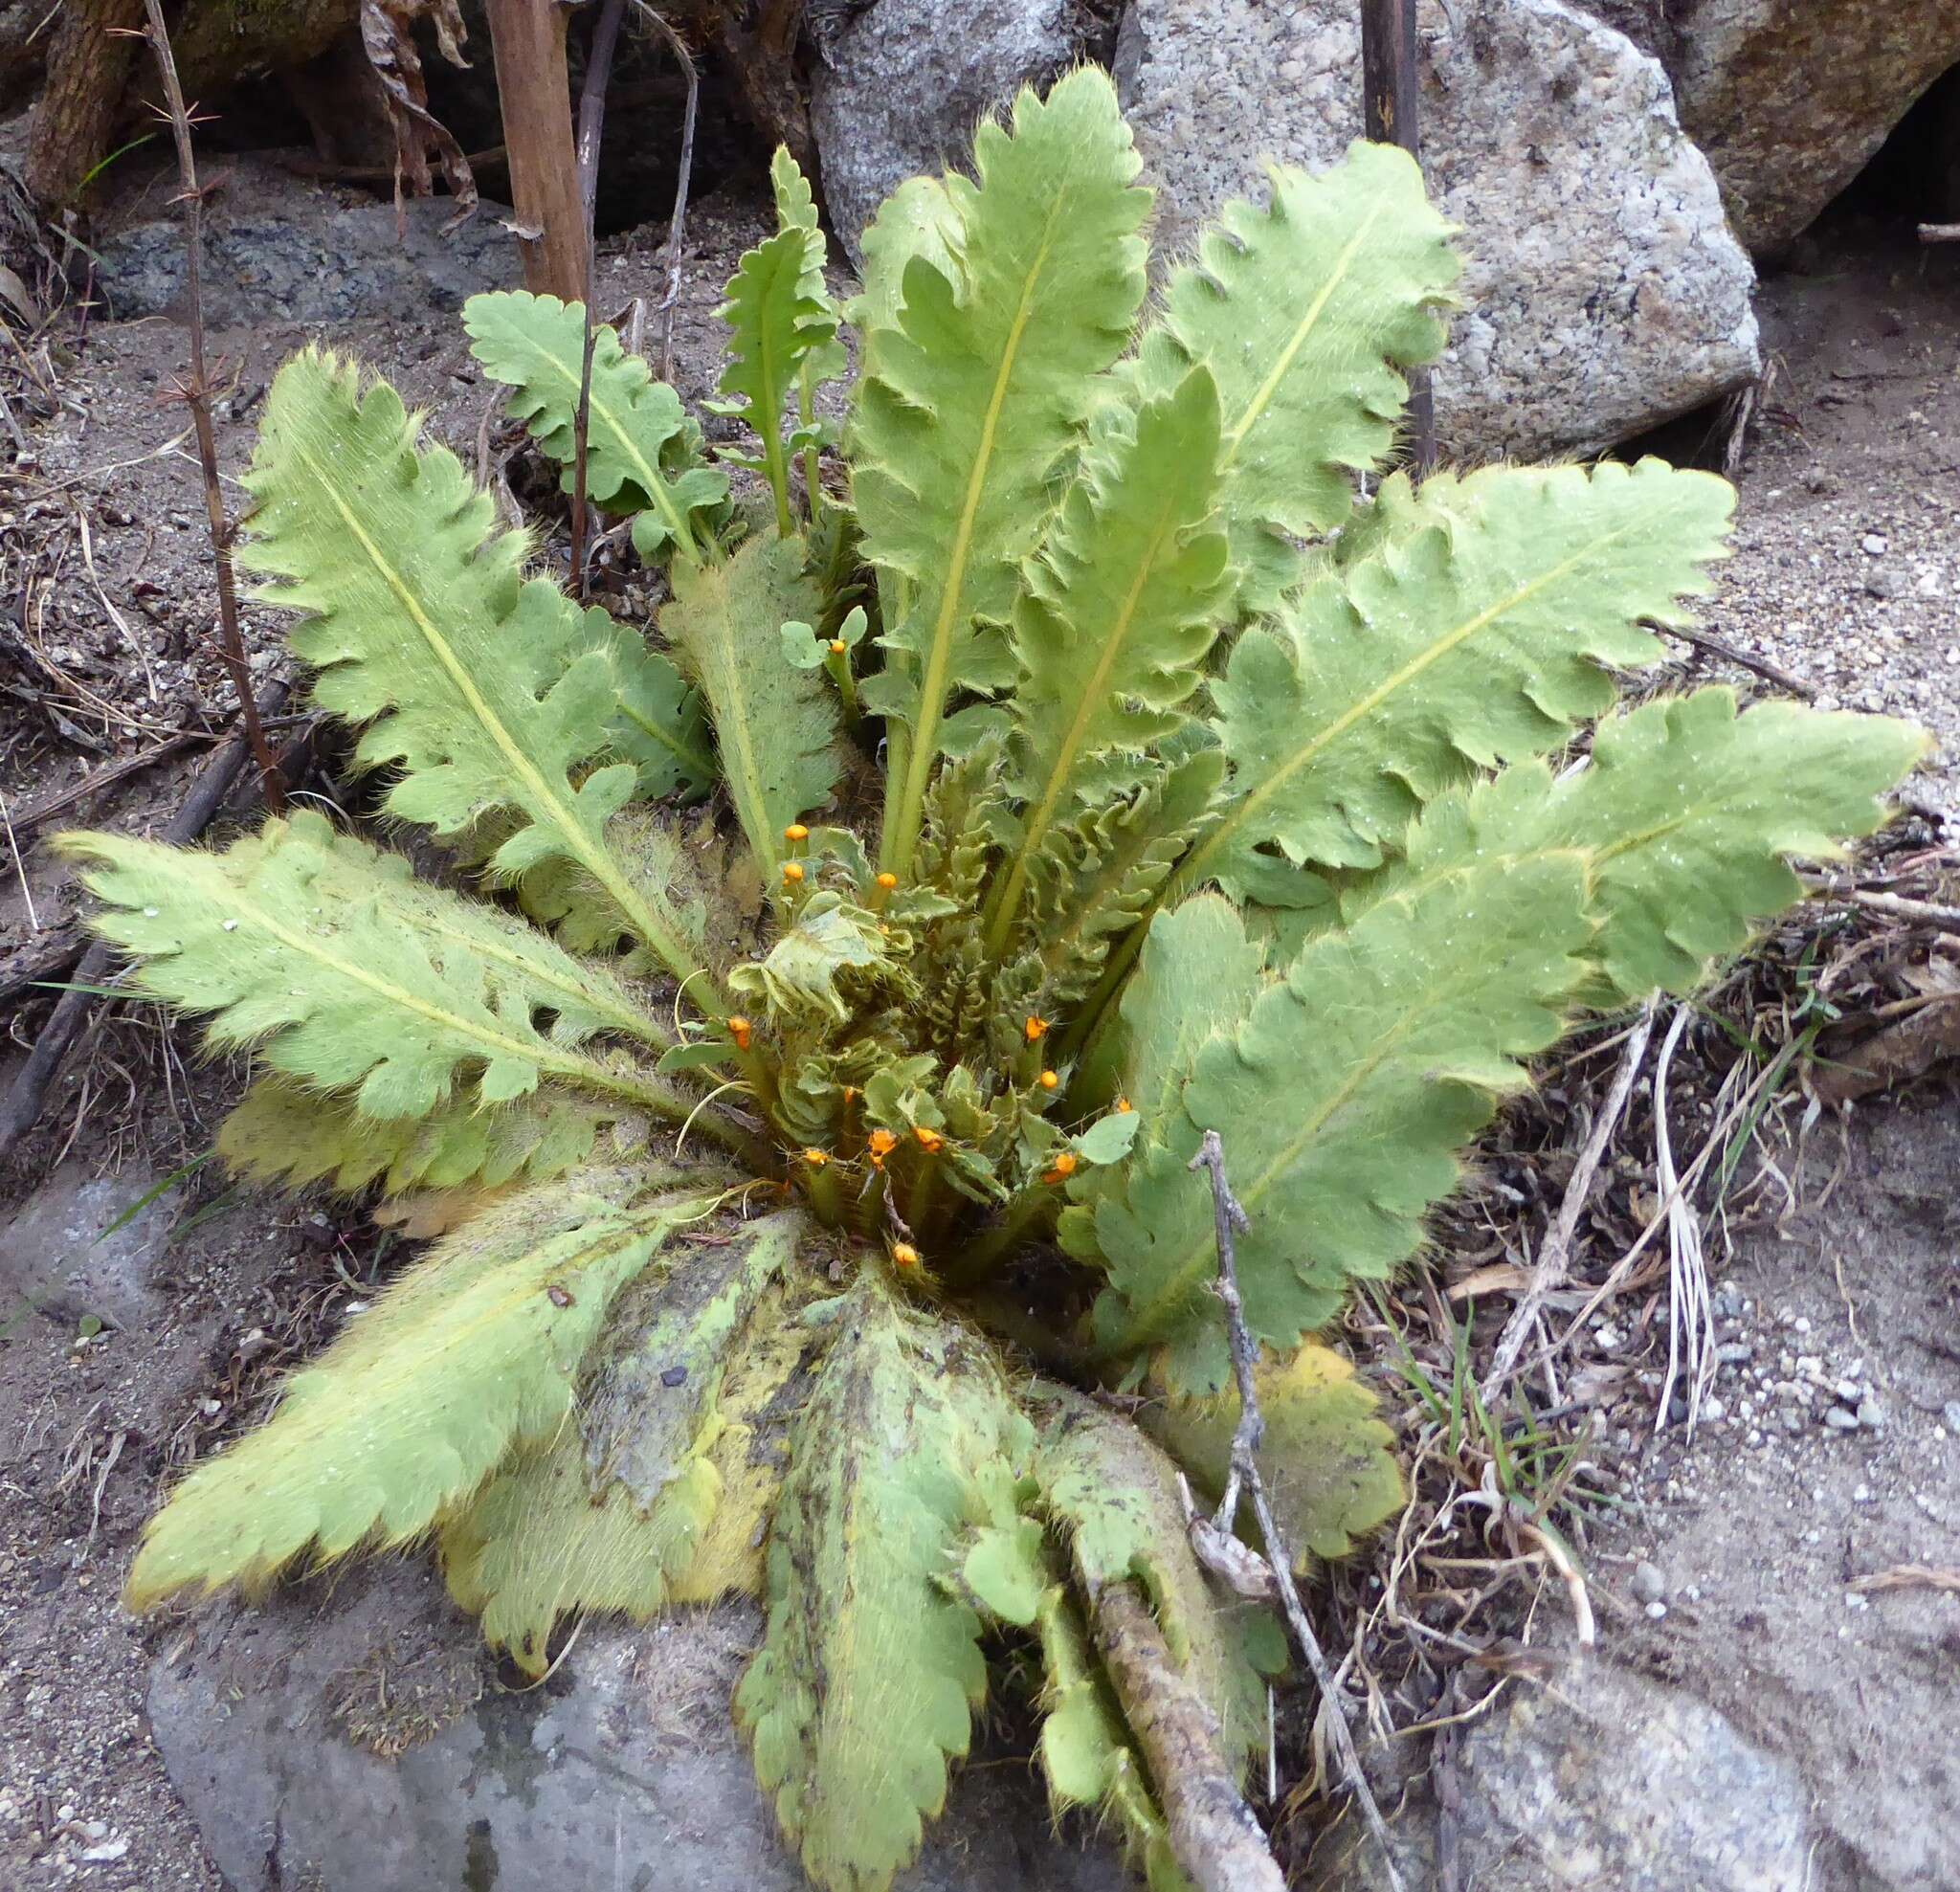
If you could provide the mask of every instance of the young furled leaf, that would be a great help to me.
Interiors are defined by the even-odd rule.
[[[878,1892],[919,1850],[923,1820],[945,1803],[947,1758],[964,1755],[987,1682],[977,1614],[942,1585],[960,1533],[972,1520],[1005,1516],[986,1495],[999,1468],[1025,1459],[1033,1438],[989,1349],[975,1335],[910,1311],[872,1269],[863,1270],[837,1317],[838,1330],[808,1405],[771,1531],[768,1554],[769,1609],[764,1643],[736,1691],[736,1715],[750,1735],[758,1776],[812,1881],[828,1892]]]
[[[273,1419],[188,1476],[147,1529],[128,1583],[133,1606],[143,1608],[181,1592],[266,1579],[303,1552],[323,1562],[367,1544],[392,1546],[415,1538],[445,1510],[470,1495],[514,1445],[549,1438],[571,1415],[575,1373],[617,1290],[649,1263],[681,1212],[663,1204],[631,1208],[632,1176],[593,1171],[496,1205],[387,1287],[369,1311],[314,1364],[294,1376]]]
[[[316,700],[364,729],[354,754],[363,768],[400,767],[385,802],[390,812],[456,836],[495,816],[510,826],[489,865],[511,879],[544,858],[572,861],[616,907],[624,924],[680,979],[698,969],[683,945],[606,848],[604,825],[635,790],[636,770],[625,764],[584,770],[604,746],[619,686],[607,652],[592,648],[583,613],[548,581],[521,579],[521,535],[491,536],[495,509],[446,448],[416,449],[417,427],[385,382],[362,393],[357,369],[310,348],[292,358],[275,379],[247,487],[258,504],[237,556],[241,568],[283,581],[259,592],[267,602],[310,613],[290,634],[295,653],[318,670]]]
[[[701,457],[698,434],[671,386],[654,380],[645,360],[625,351],[614,329],[595,324],[589,397],[586,475],[588,499],[612,512],[635,515],[634,545],[650,565],[667,552],[682,562],[699,561],[714,549],[710,516],[728,499],[728,477]],[[561,464],[564,491],[575,485],[575,434],[584,348],[584,305],[520,292],[494,292],[468,298],[462,314],[474,355],[495,378],[513,389],[507,411],[528,427],[543,450]]]
[[[787,146],[779,146],[771,160],[770,176],[780,231],[798,231],[804,238],[804,268],[798,283],[799,299],[817,312],[806,318],[801,327],[809,345],[802,355],[797,375],[797,429],[791,445],[803,453],[807,498],[813,522],[824,508],[817,452],[832,431],[817,418],[815,397],[818,386],[844,376],[850,367],[847,352],[838,335],[842,313],[828,292],[825,276],[827,247],[811,187]]]
[[[1160,319],[1140,348],[1134,378],[1144,396],[1165,393],[1196,363],[1208,367],[1217,383],[1223,418],[1222,496],[1245,615],[1270,611],[1301,569],[1290,541],[1340,527],[1352,505],[1352,471],[1373,468],[1390,451],[1407,390],[1398,369],[1433,361],[1444,344],[1442,322],[1459,266],[1447,242],[1451,228],[1427,203],[1419,167],[1394,145],[1356,144],[1343,164],[1318,175],[1273,166],[1268,207],[1231,201],[1200,244],[1198,261],[1171,272]]]
[[[1014,695],[1009,782],[1027,807],[1004,879],[991,903],[989,948],[997,955],[1013,928],[1031,866],[1057,822],[1067,818],[1089,766],[1114,751],[1136,756],[1178,730],[1181,706],[1197,688],[1229,590],[1225,536],[1211,525],[1216,483],[1218,419],[1216,392],[1207,370],[1195,369],[1165,398],[1144,402],[1129,434],[1117,440],[1106,458],[1091,451],[1036,561],[1015,612],[1013,639],[1021,673]]]
[[[813,621],[821,604],[804,574],[800,541],[754,538],[721,565],[675,569],[675,598],[660,611],[659,627],[690,679],[701,689],[713,720],[723,772],[733,807],[768,882],[773,883],[782,856],[784,829],[828,799],[838,774],[836,701],[820,674],[797,671],[783,661],[779,627],[789,620]]]
[[[412,881],[406,863],[332,831],[324,816],[302,811],[215,856],[100,834],[61,836],[62,851],[88,863],[83,881],[112,908],[97,918],[97,929],[139,960],[141,987],[182,1008],[210,1013],[209,1038],[218,1047],[257,1043],[269,1068],[323,1088],[355,1090],[360,1110],[376,1118],[420,1117],[445,1103],[464,1072],[476,1072],[474,1097],[491,1104],[528,1093],[546,1077],[659,1114],[685,1115],[682,1094],[572,1046],[603,1027],[663,1045],[667,1037],[612,978],[489,910]],[[538,1013],[556,1013],[558,1029],[540,1030]]]
[[[902,269],[902,305],[892,323],[865,330],[865,373],[855,412],[856,495],[867,558],[907,583],[903,613],[886,618],[887,670],[866,688],[865,704],[895,721],[882,863],[902,877],[912,862],[924,797],[942,746],[941,723],[955,690],[1001,688],[1013,680],[999,631],[1013,610],[1021,561],[1037,542],[1058,466],[1077,443],[1090,408],[1093,376],[1117,360],[1144,294],[1140,228],[1149,198],[1131,185],[1139,163],[1107,76],[1084,67],[1058,80],[1044,101],[1025,90],[1013,106],[1012,130],[983,123],[974,147],[975,183],[955,175],[944,187],[958,216],[957,270],[950,278],[915,251]]]
[[[1097,1304],[1098,1340],[1111,1358],[1164,1343],[1169,1378],[1178,1391],[1214,1391],[1229,1371],[1224,1326],[1212,1283],[1217,1270],[1210,1191],[1186,1167],[1205,1128],[1221,1133],[1234,1189],[1252,1222],[1237,1247],[1248,1330],[1283,1348],[1331,1316],[1351,1278],[1383,1276],[1419,1245],[1422,1214],[1458,1181],[1456,1151],[1491,1116],[1494,1096],[1525,1083],[1520,1060],[1555,1038],[1592,935],[1584,857],[1575,851],[1515,864],[1468,855],[1403,898],[1386,900],[1350,928],[1311,941],[1280,982],[1263,988],[1233,1034],[1203,1044],[1161,1133],[1129,1166],[1123,1193],[1097,1201],[1093,1230],[1113,1284]]]
[[[721,391],[734,400],[720,410],[741,417],[760,440],[760,458],[734,461],[763,475],[773,500],[778,536],[788,538],[793,529],[789,492],[788,456],[783,434],[783,415],[809,352],[835,332],[824,303],[806,295],[808,239],[805,231],[791,226],[744,255],[720,314],[732,332],[731,358],[721,378]]]

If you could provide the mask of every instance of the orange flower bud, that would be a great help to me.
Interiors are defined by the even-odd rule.
[[[826,1152],[816,1147],[806,1147],[802,1153],[804,1163],[813,1169],[820,1169],[826,1166],[830,1159]]]
[[[1049,1021],[1031,1013],[1026,1019],[1024,1028],[1027,1040],[1031,1043],[1040,1040],[1050,1029]]]
[[[924,1126],[915,1126],[914,1131],[915,1138],[926,1152],[935,1153],[944,1146],[944,1138],[939,1132]]]
[[[831,655],[840,657],[846,654],[848,647],[844,640],[840,638],[830,640],[829,647]]]
[[[1050,1169],[1044,1173],[1043,1181],[1050,1185],[1061,1183],[1074,1173],[1079,1165],[1079,1157],[1074,1151],[1064,1150],[1058,1154]]]
[[[1040,1087],[1047,1091],[1053,1091],[1058,1087],[1059,1082],[1058,1074],[1050,1068],[1041,1072],[1038,1080]]]
[[[741,1015],[731,1015],[726,1022],[729,1033],[739,1050],[745,1052],[750,1048],[753,1026],[750,1020]]]
[[[805,824],[798,822],[788,825],[784,831],[785,839],[791,842],[802,842],[808,839],[809,830]]]
[[[910,1269],[920,1266],[920,1258],[917,1250],[912,1244],[902,1241],[893,1245],[892,1258],[895,1263],[902,1268]]]
[[[781,870],[784,880],[791,885],[802,883],[807,874],[804,866],[800,861],[791,860],[784,863]]]
[[[892,1131],[880,1127],[872,1130],[868,1140],[870,1155],[874,1167],[882,1169],[885,1157],[896,1147],[899,1139]]]
[[[1114,1107],[1117,1114],[1124,1115],[1132,1114],[1134,1107],[1129,1100],[1125,1097],[1119,1097],[1115,1102]]]
[[[876,876],[876,884],[880,888],[888,892],[895,889],[898,884],[898,878],[895,873],[883,872]]]

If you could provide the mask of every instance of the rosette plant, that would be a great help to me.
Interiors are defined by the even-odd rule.
[[[1789,864],[1872,831],[1923,739],[1904,724],[1701,691],[1615,712],[1616,677],[1651,664],[1723,548],[1730,488],[1655,461],[1384,478],[1410,367],[1439,352],[1458,263],[1409,158],[1363,144],[1325,176],[1280,168],[1149,293],[1138,161],[1107,78],[1084,69],[978,130],[970,172],[908,183],[866,233],[862,292],[835,304],[810,192],[785,156],[775,169],[780,225],[729,283],[724,449],[602,327],[591,366],[587,480],[667,595],[649,624],[573,603],[387,385],[314,350],[289,361],[270,391],[241,561],[298,619],[291,646],[399,823],[452,863],[438,877],[310,812],[210,853],[96,834],[67,837],[139,982],[257,1067],[219,1147],[248,1176],[438,1199],[449,1231],[288,1386],[267,1423],[186,1477],[149,1527],[128,1586],[136,1607],[429,1538],[456,1598],[523,1669],[541,1672],[568,1617],[754,1593],[768,1626],[732,1703],[786,1836],[822,1887],[879,1888],[914,1854],[995,1673],[1031,1693],[1053,1800],[1103,1808],[1160,1885],[1178,1882],[1163,1809],[1175,1792],[1110,1655],[1111,1603],[1143,1609],[1235,1770],[1265,1742],[1265,1682],[1284,1646],[1266,1612],[1217,1592],[1187,1542],[1175,1474],[1215,1492],[1236,1415],[1200,1140],[1214,1129],[1250,1223],[1236,1258],[1279,1506],[1300,1558],[1338,1555],[1400,1502],[1391,1434],[1325,1330],[1351,1286],[1408,1262],[1494,1104],[1576,1017],[1694,987],[1800,889]],[[584,312],[547,299],[495,294],[464,312],[476,355],[571,485]],[[855,373],[839,434],[823,385]]]

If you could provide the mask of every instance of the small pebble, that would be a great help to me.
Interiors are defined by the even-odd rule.
[[[1873,532],[1865,535],[1861,542],[1861,547],[1867,555],[1874,557],[1882,556],[1889,548],[1889,539],[1883,534]]]
[[[1653,1604],[1664,1601],[1667,1593],[1666,1580],[1659,1569],[1649,1561],[1641,1560],[1636,1565],[1631,1587],[1636,1597],[1644,1604]]]
[[[1645,1605],[1645,1614],[1649,1619],[1657,1622],[1664,1618],[1668,1613],[1667,1606],[1664,1602],[1655,1601]]]
[[[1744,1341],[1735,1341],[1717,1346],[1715,1356],[1718,1364],[1733,1366],[1748,1362],[1752,1359],[1754,1352],[1753,1343]]]
[[[1942,1421],[1949,1435],[1960,1438],[1960,1400],[1948,1401],[1942,1409]]]
[[[1840,1407],[1834,1406],[1823,1413],[1823,1424],[1831,1430],[1847,1431],[1859,1429],[1860,1421],[1859,1415]]]
[[[1702,1420],[1712,1425],[1721,1423],[1726,1420],[1727,1408],[1719,1396],[1709,1395],[1701,1402],[1700,1414]]]
[[[1873,1431],[1882,1430],[1887,1418],[1882,1403],[1873,1398],[1865,1398],[1856,1408],[1856,1417],[1859,1425]]]

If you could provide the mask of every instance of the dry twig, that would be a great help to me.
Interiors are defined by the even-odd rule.
[[[1288,1547],[1274,1515],[1256,1458],[1264,1432],[1255,1383],[1256,1349],[1246,1326],[1237,1280],[1235,1235],[1250,1226],[1249,1219],[1229,1187],[1221,1139],[1210,1129],[1189,1169],[1208,1170],[1214,1202],[1214,1231],[1218,1258],[1218,1293],[1226,1311],[1230,1348],[1242,1408],[1232,1444],[1228,1480],[1210,1530],[1231,1536],[1241,1492],[1249,1494],[1291,1638],[1312,1676],[1326,1710],[1334,1747],[1344,1776],[1381,1852],[1386,1881],[1392,1892],[1401,1892],[1402,1883],[1386,1826],[1364,1774],[1337,1683],[1299,1597]]]
[[[662,339],[657,379],[672,381],[675,320],[680,286],[685,220],[688,205],[699,97],[699,75],[694,61],[683,41],[661,13],[643,0],[633,0],[639,13],[661,33],[684,73],[687,86],[676,195],[667,246],[668,284],[660,305],[662,316]]]
[[[172,128],[185,207],[190,376],[177,385],[191,416],[197,443],[216,575],[222,657],[231,674],[247,740],[259,770],[268,806],[277,813],[283,808],[283,786],[258,717],[240,631],[231,552],[232,527],[225,510],[211,406],[211,385],[207,372],[201,289],[202,210],[205,193],[197,175],[190,121],[172,54],[161,0],[145,0],[151,45],[164,84],[167,117]]]
[[[1652,1033],[1655,1007],[1651,1000],[1644,1005],[1628,1037],[1609,1093],[1592,1125],[1566,1191],[1556,1222],[1542,1245],[1526,1289],[1501,1334],[1490,1368],[1481,1384],[1481,1394],[1486,1408],[1494,1408],[1535,1324],[1548,1296],[1564,1283],[1570,1269],[1572,1243],[1605,1149],[1623,1114]]]
[[[36,1122],[49,1088],[88,1013],[93,992],[112,968],[112,952],[105,943],[97,943],[83,958],[72,987],[61,995],[0,1109],[0,1162],[4,1162]],[[196,839],[217,812],[248,753],[249,740],[243,722],[212,755],[161,838],[179,847]],[[275,681],[268,690],[266,713],[276,713],[287,691],[283,681]],[[260,727],[256,714],[252,726]]]

